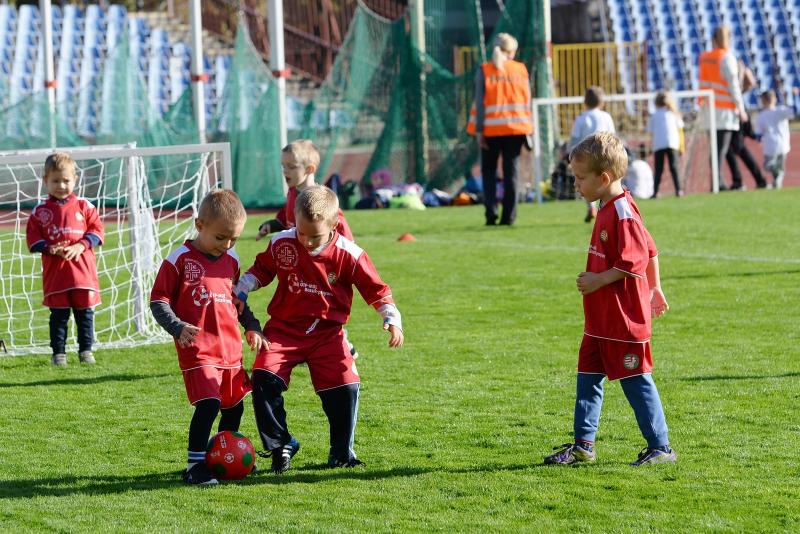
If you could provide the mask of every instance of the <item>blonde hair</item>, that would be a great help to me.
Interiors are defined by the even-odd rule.
[[[312,141],[307,139],[298,139],[287,144],[282,150],[283,153],[288,153],[293,155],[297,161],[307,167],[312,165],[319,169],[320,159],[320,154],[318,149]]]
[[[715,28],[712,38],[712,44],[719,48],[727,49],[730,48],[731,32],[730,26],[724,24]]]
[[[658,92],[655,98],[655,105],[660,108],[665,107],[674,113],[677,113],[677,108],[675,103],[672,97],[669,93],[661,91],[662,92]]]
[[[584,99],[584,103],[587,108],[592,109],[598,108],[602,106],[604,101],[605,94],[603,88],[599,86],[591,86],[586,89]]]
[[[596,174],[607,172],[612,175],[612,180],[622,179],[626,173],[628,165],[628,156],[622,141],[615,135],[608,132],[599,132],[588,136],[575,146],[570,153],[570,161],[579,160],[587,163],[591,171]]]
[[[518,41],[511,35],[507,33],[500,33],[495,38],[492,56],[492,61],[498,70],[503,70],[505,61],[508,59],[508,54],[517,51],[518,47]]]
[[[219,220],[229,223],[237,223],[245,221],[247,216],[244,208],[237,194],[230,190],[218,189],[210,192],[201,201],[198,214],[198,218],[206,223]]]
[[[298,196],[295,205],[295,211],[296,215],[301,215],[306,219],[310,221],[324,221],[329,223],[333,227],[338,223],[339,204],[337,196],[330,188],[322,185],[313,185],[302,190]]]
[[[64,172],[71,172],[77,181],[77,165],[73,158],[68,154],[64,152],[54,152],[47,157],[44,164],[42,180],[46,180],[48,175],[53,172],[58,170]]]

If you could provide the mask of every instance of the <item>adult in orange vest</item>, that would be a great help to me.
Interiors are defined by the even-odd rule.
[[[512,225],[515,221],[518,196],[517,180],[521,150],[527,136],[533,133],[529,74],[524,64],[513,59],[518,48],[517,40],[509,34],[501,33],[496,38],[491,61],[482,65],[476,74],[475,83],[475,101],[471,111],[467,130],[469,134],[476,136],[480,149],[486,224],[493,225],[497,223],[496,200],[497,158],[502,154],[504,187],[503,206],[500,225]]]
[[[699,59],[699,89],[713,89],[715,96],[715,107],[713,111],[716,121],[717,155],[718,169],[720,169],[720,190],[728,190],[723,181],[720,164],[728,152],[733,135],[740,127],[740,121],[747,121],[747,114],[745,109],[739,81],[737,57],[730,51],[731,30],[729,26],[723,25],[715,29],[712,40],[713,49],[702,53]],[[710,110],[705,105],[705,114],[707,120]]]

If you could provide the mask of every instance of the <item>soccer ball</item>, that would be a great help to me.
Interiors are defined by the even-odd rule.
[[[212,437],[207,448],[206,461],[208,467],[215,477],[224,480],[238,480],[242,479],[251,472],[255,464],[255,452],[251,441],[244,435],[238,432],[222,431]]]

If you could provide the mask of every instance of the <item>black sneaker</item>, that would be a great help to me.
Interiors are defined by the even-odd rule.
[[[214,485],[218,484],[218,480],[213,475],[204,462],[198,462],[189,469],[184,471],[182,474],[182,478],[185,483],[191,485]]]
[[[274,474],[280,474],[290,469],[292,457],[299,451],[300,444],[293,436],[291,441],[283,446],[269,452],[272,459],[271,469]]]
[[[337,459],[332,456],[329,456],[328,461],[328,467],[335,468],[351,468],[356,467],[365,466],[365,463],[360,460],[356,458],[351,458],[347,460],[343,460]]]

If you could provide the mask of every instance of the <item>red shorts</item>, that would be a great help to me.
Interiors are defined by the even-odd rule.
[[[298,364],[307,363],[310,372],[312,383],[316,392],[361,382],[341,325],[318,328],[308,334],[303,331],[296,331],[283,328],[274,321],[270,321],[266,326],[265,335],[269,343],[268,348],[260,351],[255,360],[253,369],[265,370],[278,376],[288,387],[292,369]]]
[[[584,373],[605,374],[609,380],[621,379],[652,372],[653,367],[650,346],[650,342],[633,342],[615,341],[584,335],[579,352],[578,373]]]
[[[64,308],[83,309],[92,308],[101,303],[100,292],[90,289],[71,289],[61,292],[48,294],[44,298],[44,306],[51,308]]]
[[[193,405],[199,401],[211,398],[220,400],[222,409],[232,408],[238,404],[252,389],[249,377],[243,367],[233,368],[221,368],[210,366],[204,366],[182,371],[189,402]]]

